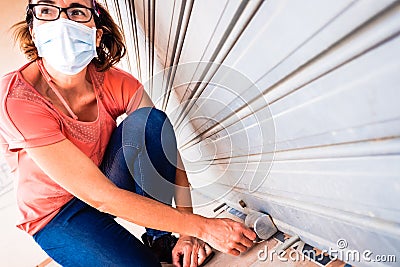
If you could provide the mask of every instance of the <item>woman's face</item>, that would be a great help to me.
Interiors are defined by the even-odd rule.
[[[31,4],[44,4],[51,5],[63,8],[74,7],[84,7],[93,8],[92,1],[90,0],[32,0]],[[48,23],[50,21],[41,20],[37,19],[34,15],[33,17],[33,22],[31,31],[31,35],[33,34],[34,36],[34,31],[35,27],[45,23]],[[78,22],[80,23],[91,28],[96,26],[94,21],[94,17],[95,15],[93,14],[91,19],[87,22]],[[97,33],[97,46],[101,45],[100,44],[102,34],[102,30],[98,28]],[[59,18],[69,19],[66,13],[62,11]],[[44,9],[44,12],[50,12],[46,9]]]
[[[91,0],[34,0],[30,3],[33,4],[45,4],[52,5],[63,8],[66,8],[81,5],[79,6],[84,6],[89,8],[93,8]],[[47,21],[39,20],[34,17],[33,22],[33,27],[49,22]],[[92,15],[92,18],[89,22],[81,23],[89,27],[95,27],[95,23]],[[60,14],[60,18],[63,18],[68,19],[67,14],[66,16],[65,12],[61,12]]]

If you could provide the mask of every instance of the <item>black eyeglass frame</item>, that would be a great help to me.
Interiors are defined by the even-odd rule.
[[[88,22],[92,19],[93,15],[99,17],[99,15],[97,11],[95,9],[87,7],[82,5],[70,7],[63,8],[53,5],[47,4],[43,4],[39,3],[41,4],[28,4],[27,8],[27,12],[31,11],[32,15],[37,19],[43,21],[54,21],[59,19],[61,15],[62,12],[64,12],[68,18],[69,19],[76,22],[80,23],[84,23]],[[42,19],[37,17],[33,9],[34,9],[35,6],[47,6],[57,8],[59,11],[57,18],[53,19]],[[73,8],[85,8],[89,10],[91,14],[90,18],[88,20],[82,21],[76,21],[70,18],[68,14],[67,10]]]

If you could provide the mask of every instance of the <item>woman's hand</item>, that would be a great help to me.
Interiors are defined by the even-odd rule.
[[[204,240],[213,247],[218,250],[222,252],[237,256],[242,252],[244,252],[249,248],[253,246],[253,242],[256,238],[256,234],[250,229],[243,224],[229,219],[220,219],[206,219],[205,227],[199,237]]]
[[[212,248],[207,244],[203,241],[197,238],[189,236],[182,236],[178,239],[177,243],[173,249],[172,253],[172,257],[174,266],[185,267],[196,267],[202,264],[207,257],[211,254]],[[183,259],[181,262],[181,258]]]

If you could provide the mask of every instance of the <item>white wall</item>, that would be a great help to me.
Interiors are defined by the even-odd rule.
[[[25,58],[19,50],[18,45],[14,45],[12,34],[12,30],[9,29],[13,24],[19,21],[24,19],[25,9],[28,1],[24,0],[6,1],[5,0],[0,2],[0,46],[1,50],[0,57],[0,62],[3,62],[0,65],[0,76],[10,71],[14,70],[26,62]]]

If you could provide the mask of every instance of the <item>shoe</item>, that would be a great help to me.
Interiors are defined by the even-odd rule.
[[[160,262],[172,264],[172,251],[177,242],[178,238],[174,236],[171,234],[167,234],[160,237],[155,240],[154,241],[152,236],[148,236],[145,232],[141,237],[142,240],[145,245],[150,248],[150,249],[157,257]]]

